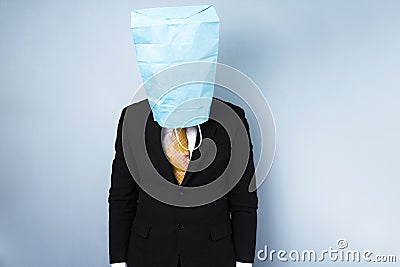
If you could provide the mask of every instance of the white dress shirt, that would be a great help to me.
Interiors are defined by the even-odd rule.
[[[193,127],[188,127],[187,126],[186,131],[188,142],[188,147],[190,154],[190,158],[191,158],[193,150],[195,146],[197,134],[197,126],[191,126]],[[163,151],[164,150],[165,152],[168,145],[168,144],[170,136],[173,130],[173,128],[162,128],[161,134]],[[248,263],[236,262],[236,267],[252,267],[252,263]],[[115,263],[111,264],[111,267],[127,267],[126,263],[124,262],[120,262],[122,263]]]

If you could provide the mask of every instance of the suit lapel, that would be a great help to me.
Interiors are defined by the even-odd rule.
[[[152,160],[153,164],[158,164],[153,168],[156,168],[159,173],[166,179],[174,184],[179,185],[174,175],[172,167],[165,155],[162,147],[161,134],[161,127],[153,118],[152,113],[148,117],[146,125],[146,130],[145,134],[147,151],[148,151],[148,155]]]
[[[210,146],[205,146],[202,144],[199,146],[201,147],[204,154],[205,155],[201,155],[199,148],[193,151],[191,159],[189,163],[188,169],[196,170],[198,166],[202,163],[205,158],[207,158],[206,156],[209,150]],[[201,130],[203,139],[208,138],[212,140],[214,139],[215,131],[216,129],[215,124],[208,120],[208,121],[200,125]],[[195,172],[186,171],[184,178],[181,185],[184,186],[186,185],[192,176]],[[197,129],[197,133],[195,147],[197,147],[200,141],[200,134],[198,130]],[[200,158],[199,160],[194,160],[197,159]]]

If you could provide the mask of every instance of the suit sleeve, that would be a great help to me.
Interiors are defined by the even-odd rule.
[[[256,237],[257,219],[258,199],[256,191],[250,193],[248,189],[255,172],[253,157],[253,148],[250,137],[249,126],[244,113],[243,109],[239,108],[238,107],[237,112],[245,127],[247,132],[249,143],[249,151],[247,167],[240,180],[228,194],[229,205],[230,209],[233,233],[233,239],[236,257],[236,261],[246,263],[250,263],[254,262],[255,253]],[[243,142],[243,140],[236,140],[232,143]]]
[[[111,185],[109,189],[108,203],[109,213],[109,260],[111,264],[113,263],[126,262],[130,236],[130,231],[131,225],[136,213],[137,200],[138,196],[138,186],[131,175],[124,158],[122,142],[122,129],[126,108],[124,108],[119,119],[115,144],[115,155],[112,164],[111,181]]]

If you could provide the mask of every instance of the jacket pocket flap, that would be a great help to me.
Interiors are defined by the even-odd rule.
[[[231,224],[230,222],[224,222],[226,223],[217,224],[212,227],[210,231],[210,236],[212,240],[218,240],[222,238],[231,234],[232,233]]]
[[[150,230],[150,224],[142,221],[134,220],[132,224],[131,230],[141,236],[145,238],[147,238]]]

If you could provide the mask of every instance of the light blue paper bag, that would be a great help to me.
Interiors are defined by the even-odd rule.
[[[215,64],[209,64],[208,68],[204,69],[204,65],[183,72],[176,68],[167,75],[155,75],[168,68],[184,63],[203,61],[217,63],[219,35],[219,20],[213,5],[194,6],[172,7],[141,9],[131,12],[131,26],[138,64],[149,103],[152,109],[154,119],[161,127],[176,128],[194,126],[202,123],[208,120],[210,108],[214,91]],[[210,83],[192,83],[173,88],[168,88],[164,85],[179,85],[181,80],[194,81],[206,81]]]

